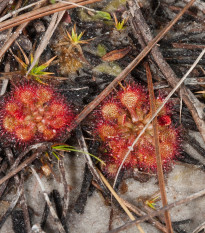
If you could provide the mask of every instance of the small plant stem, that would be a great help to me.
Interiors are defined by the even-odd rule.
[[[159,132],[158,127],[157,118],[156,116],[153,120],[152,124],[153,124],[154,137],[155,145],[155,152],[157,164],[157,172],[159,184],[161,195],[162,202],[163,206],[166,206],[167,204],[167,200],[165,187],[163,170],[159,144]],[[156,111],[155,97],[154,94],[152,78],[151,72],[148,63],[145,64],[148,83],[149,96],[150,104],[151,115],[153,115]],[[170,215],[168,211],[165,211],[165,219],[167,230],[168,233],[172,233],[173,232]]]
[[[136,219],[135,218],[129,210],[122,200],[111,186],[104,176],[103,175],[99,170],[97,170],[101,178],[105,184],[112,194],[116,199],[119,203],[123,209],[132,221]],[[141,233],[145,233],[144,232],[140,225],[137,224],[138,225],[136,225],[138,229]]]

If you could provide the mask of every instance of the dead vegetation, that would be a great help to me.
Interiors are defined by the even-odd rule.
[[[31,74],[35,77],[33,81],[39,82],[43,85],[50,85],[63,94],[75,107],[77,116],[68,129],[60,142],[41,142],[25,147],[20,147],[0,141],[0,207],[6,209],[0,213],[0,232],[39,232],[74,232],[78,232],[78,227],[72,227],[70,222],[75,212],[82,215],[85,210],[88,198],[96,192],[101,194],[104,202],[109,208],[110,217],[107,225],[100,231],[115,232],[126,232],[130,228],[134,232],[145,232],[143,223],[150,224],[156,232],[204,232],[205,223],[196,224],[192,218],[184,220],[186,225],[185,229],[180,228],[180,220],[173,222],[170,213],[171,209],[179,206],[183,209],[185,205],[201,198],[205,193],[204,187],[182,198],[176,197],[173,203],[168,202],[166,189],[168,175],[163,173],[159,145],[157,115],[170,98],[174,104],[173,108],[175,124],[181,127],[183,142],[181,155],[175,163],[185,166],[191,166],[193,173],[197,171],[204,173],[205,131],[205,102],[204,98],[205,74],[205,42],[204,38],[205,18],[205,3],[199,0],[181,1],[148,1],[92,0],[50,1],[42,0],[37,2],[29,1],[0,1],[0,59],[1,99],[14,86],[19,82],[32,79]],[[110,93],[115,92],[125,84],[134,80],[148,86],[150,102],[151,115],[149,120],[127,151],[114,180],[105,177],[99,169],[99,161],[89,155],[93,154],[98,157],[99,142],[94,138],[90,129],[92,113]],[[157,162],[157,175],[139,171],[135,169],[128,169],[122,172],[123,163],[150,123],[153,123],[155,147]],[[133,204],[134,200],[122,198],[120,192],[127,179],[133,179],[137,182],[145,183],[153,177],[158,181],[159,190],[154,198],[154,190],[148,197],[144,195],[137,204]],[[35,194],[37,186],[45,200],[41,202],[40,210],[34,208],[31,189]],[[85,160],[80,165],[80,172],[74,175],[73,170],[68,168],[76,157],[75,153],[81,153],[77,160]],[[166,97],[160,107],[156,109],[154,91],[159,91]],[[47,61],[53,60],[53,56],[57,56],[56,61],[42,68],[47,69],[49,76],[42,77],[47,73],[41,70],[35,71],[36,63],[45,65]],[[117,225],[113,228],[113,216],[122,216],[124,222],[122,226]],[[25,59],[26,69],[23,74],[19,73],[19,65],[14,58],[19,62],[23,61],[22,55]],[[187,153],[186,145],[193,146],[199,157],[194,157],[193,152]],[[201,140],[193,135],[189,132],[199,132]],[[155,204],[161,199],[162,204],[156,209]],[[99,232],[88,226],[89,232]],[[77,175],[76,183],[69,181]],[[7,224],[11,215],[12,227]],[[75,221],[79,220],[77,214]],[[35,177],[35,181],[29,181]],[[55,181],[55,189],[52,185]],[[82,170],[84,174],[82,179]]]

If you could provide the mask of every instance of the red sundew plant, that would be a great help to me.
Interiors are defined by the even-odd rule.
[[[70,106],[68,105],[63,97],[55,92],[52,88],[44,85],[38,84],[31,82],[24,82],[14,87],[12,91],[7,94],[3,99],[1,103],[0,118],[0,124],[1,136],[5,142],[9,142],[14,144],[25,145],[41,141],[55,141],[60,139],[64,134],[67,128],[74,119],[74,114],[72,111]]]
[[[115,170],[116,172],[129,148],[148,121],[151,115],[150,110],[148,94],[143,86],[135,84],[128,85],[111,97],[109,97],[104,101],[96,112],[95,134],[102,140],[103,144],[101,148],[102,152],[104,153],[108,168],[103,169],[107,174],[111,170],[110,174],[112,177]],[[179,130],[172,124],[171,115],[171,109],[170,104],[167,104],[161,111],[158,116],[160,150],[163,164],[163,168],[166,172],[172,163],[173,158],[179,154],[180,141],[179,134]],[[150,124],[135,146],[133,151],[129,155],[124,164],[124,168],[137,167],[141,170],[155,173],[157,168],[156,161],[154,137],[153,126]],[[160,96],[156,98],[156,107],[160,106],[164,99]]]

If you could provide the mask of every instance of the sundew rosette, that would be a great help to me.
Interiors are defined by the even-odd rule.
[[[42,141],[57,141],[61,139],[74,118],[74,114],[70,106],[62,95],[58,94],[54,89],[48,86],[38,84],[31,82],[24,82],[12,88],[12,90],[4,96],[1,102],[0,118],[0,122],[1,136],[5,143],[20,144],[24,145]]]
[[[109,174],[107,171],[112,170],[112,176],[121,163],[129,148],[130,148],[142,129],[147,123],[151,116],[150,110],[149,97],[147,92],[143,86],[132,83],[123,88],[119,91],[105,99],[99,108],[95,112],[96,117],[94,131],[96,138],[99,138],[102,142],[101,150],[103,157],[107,162],[108,168],[104,167],[105,172]],[[172,110],[171,109],[170,104],[166,104],[158,115],[159,141],[160,150],[162,161],[164,171],[168,171],[173,160],[179,153],[180,144],[179,129],[174,126],[172,122],[171,115]],[[154,136],[154,132],[152,124],[150,124],[135,146],[133,151],[131,151],[124,163],[124,168],[136,167],[144,171],[155,173],[157,168],[156,160]],[[161,96],[156,97],[156,109],[162,104],[163,100]]]

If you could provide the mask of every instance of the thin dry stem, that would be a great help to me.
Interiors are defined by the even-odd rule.
[[[10,19],[0,23],[0,31],[3,31],[9,28],[20,25],[21,24],[26,22],[30,22],[32,20],[43,17],[43,16],[50,15],[57,12],[74,8],[77,6],[66,4],[68,3],[57,3],[55,4],[49,5],[41,8],[37,10],[34,10],[30,12],[23,14],[19,16],[15,17],[15,19]],[[102,0],[74,0],[71,2],[77,3],[80,5],[85,5],[100,1]]]
[[[123,203],[127,206],[127,208],[137,215],[141,217],[142,216],[146,214],[146,212],[145,212],[133,205],[127,201],[121,198],[120,198]],[[153,218],[148,220],[152,225],[153,225],[160,230],[165,233],[167,233],[167,231],[165,227],[160,222]]]
[[[0,22],[1,22],[7,19],[7,18],[11,18],[10,17],[15,15],[21,12],[22,11],[34,6],[35,5],[39,4],[44,2],[46,0],[42,0],[35,2],[24,7],[18,8],[20,9],[15,9],[14,11],[10,12],[2,17],[0,18]]]
[[[166,206],[161,208],[158,210],[148,214],[136,220],[127,223],[122,226],[107,232],[108,233],[116,233],[124,230],[127,229],[137,223],[141,223],[147,220],[160,215],[164,213],[167,210],[169,210],[177,206],[187,203],[191,202],[191,201],[196,199],[205,195],[205,189],[204,189],[200,191],[182,199],[172,203]]]
[[[156,116],[153,120],[152,124],[153,124],[154,137],[155,145],[155,150],[157,165],[157,172],[159,184],[161,195],[162,202],[163,206],[167,205],[167,200],[165,186],[163,170],[159,144],[159,132],[158,127],[157,118]],[[152,77],[150,69],[148,63],[146,63],[146,71],[147,75],[148,85],[149,94],[151,115],[152,115],[156,112],[156,108],[154,92],[153,88]],[[165,211],[165,219],[167,230],[170,233],[172,233],[173,232],[170,215],[168,211]]]
[[[88,166],[94,178],[101,187],[104,193],[107,193],[107,189],[98,173],[88,152],[87,146],[83,135],[82,132],[81,128],[79,127],[78,126],[76,133],[77,131],[77,136],[78,142],[80,146],[81,150],[85,152],[84,155]]]
[[[5,53],[10,47],[13,43],[18,37],[22,32],[25,27],[27,26],[28,22],[25,22],[21,24],[12,35],[9,39],[5,42],[0,51],[0,62],[2,58]],[[39,9],[42,3],[40,4],[39,4],[36,6],[35,7],[33,11],[38,10],[38,7]],[[16,21],[16,18],[20,16],[17,16],[17,17],[10,19]],[[1,30],[1,26],[0,27],[0,32]],[[13,27],[8,27],[11,28]],[[0,24],[1,25],[1,22]]]
[[[116,199],[119,203],[123,209],[124,210],[131,220],[135,220],[135,218],[126,206],[122,200],[111,186],[104,176],[103,175],[99,170],[97,170],[101,178],[105,184],[112,194]],[[145,233],[144,232],[140,225],[137,224],[138,225],[136,225],[138,229],[141,233]]]
[[[202,232],[203,229],[204,231],[205,227],[205,222],[204,222],[201,224],[195,229],[194,230],[192,233],[197,233]]]
[[[0,61],[5,53],[10,47],[13,43],[18,37],[19,35],[31,20],[55,13],[56,12],[62,11],[70,9],[77,7],[76,6],[65,4],[67,3],[59,3],[51,5],[38,9],[44,1],[43,0],[40,4],[36,5],[33,11],[24,14],[0,23],[0,31],[3,31],[7,29],[11,28],[15,26],[20,25],[8,40],[3,46],[0,51]],[[83,5],[90,4],[94,2],[100,1],[102,0],[90,0],[86,1],[76,0],[72,0],[76,2],[77,2],[81,5]]]
[[[63,12],[54,13],[51,20],[50,24],[41,41],[38,47],[35,52],[32,64],[30,66],[26,74],[27,76],[36,64],[44,50],[48,44],[48,43],[54,32],[56,28],[60,22],[65,12],[66,11],[61,11]]]
[[[30,146],[20,154],[14,162],[10,169],[9,170],[7,176],[6,174],[7,178],[5,182],[4,180],[4,182],[0,187],[0,197],[1,197],[7,185],[8,181],[8,179],[15,175],[16,169],[20,162],[24,157],[26,154],[32,150],[39,150],[44,151],[54,143],[47,142],[49,143],[42,142],[44,143],[37,143],[33,145]],[[19,167],[23,165],[21,163],[21,165]],[[4,178],[5,177],[1,178],[4,179]],[[1,179],[0,181],[1,183]]]
[[[6,181],[15,175],[24,168],[26,167],[36,159],[39,154],[38,152],[36,153],[34,153],[31,157],[27,159],[20,165],[15,169],[10,172],[6,175],[0,180],[0,185],[1,185]]]

